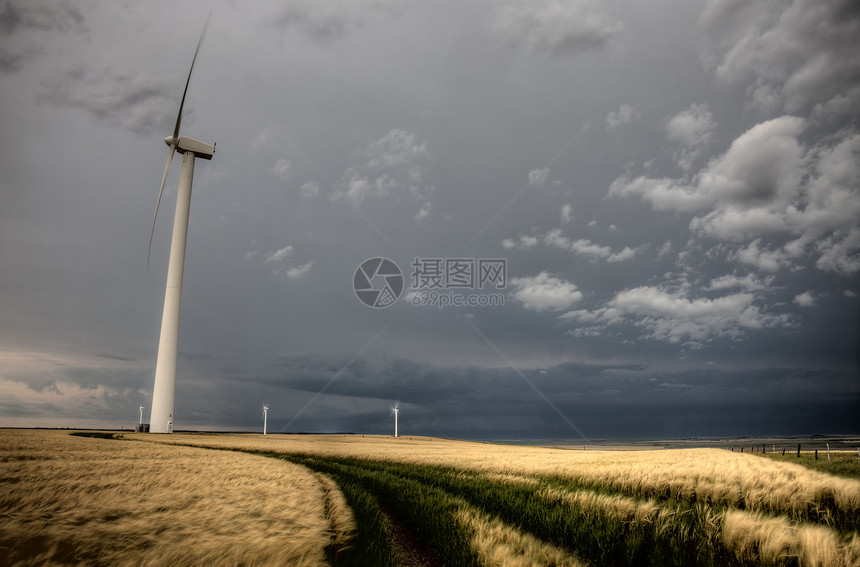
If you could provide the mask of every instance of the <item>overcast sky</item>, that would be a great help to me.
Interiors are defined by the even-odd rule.
[[[142,404],[148,421],[180,160],[175,157],[156,224],[150,268],[146,269],[149,233],[167,148],[194,48],[211,5],[211,19],[189,89],[181,134],[218,145],[214,159],[196,163],[182,303],[175,419],[177,429],[260,429],[262,403],[269,401],[269,431],[392,432],[391,403],[400,400],[400,433],[512,439],[787,434],[858,432],[860,410],[860,4],[853,0],[457,1],[125,2],[3,1],[0,11],[0,426],[132,427]],[[413,263],[426,275],[432,260],[474,260],[506,260],[504,287],[416,289]],[[388,258],[403,271],[404,289],[396,303],[380,309],[364,305],[353,290],[358,265],[374,256]],[[505,303],[493,306],[433,306],[429,292]],[[367,283],[380,290],[386,279],[376,275]]]

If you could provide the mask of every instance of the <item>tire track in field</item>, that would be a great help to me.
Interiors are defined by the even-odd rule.
[[[400,560],[402,567],[444,567],[444,565],[435,553],[413,532],[397,519],[395,515],[389,510],[382,508],[381,512],[386,526],[389,546]]]

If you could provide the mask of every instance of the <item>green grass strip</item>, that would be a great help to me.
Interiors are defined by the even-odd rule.
[[[330,563],[338,567],[362,567],[368,565],[383,567],[400,567],[400,562],[388,544],[387,529],[377,499],[359,484],[354,482],[347,477],[331,474],[332,478],[337,484],[353,512],[357,527],[356,532],[347,545],[342,548],[331,548],[327,549]]]
[[[860,480],[860,456],[853,452],[833,452],[831,460],[827,460],[826,451],[820,451],[818,459],[814,458],[814,453],[803,452],[799,459],[794,451],[783,455],[776,453],[753,453],[757,456],[777,461],[798,464],[810,469],[838,476]]]
[[[403,524],[434,551],[446,565],[476,567],[480,565],[477,555],[471,548],[469,537],[456,520],[456,515],[461,503],[443,491],[398,475],[362,467],[360,463],[336,459],[270,454],[332,476],[339,484],[343,481],[354,483],[370,493]]]
[[[72,436],[83,437],[89,438],[110,439],[121,439],[123,436],[114,433],[108,432],[81,431],[80,431],[76,432],[73,432],[68,435]]]
[[[658,534],[654,525],[622,517],[610,510],[580,509],[559,501],[546,501],[539,493],[545,485],[502,483],[484,478],[478,474],[437,467],[407,465],[396,463],[360,462],[359,466],[415,480],[464,499],[486,513],[530,533],[539,539],[567,549],[588,560],[600,564],[623,565],[738,565],[733,555],[723,547],[712,526],[708,525],[708,507],[701,505],[671,507],[677,519],[668,527],[662,526]]]
[[[576,509],[558,501],[548,501],[538,494],[541,486],[491,481],[476,474],[439,467],[339,458],[283,456],[318,471],[346,476],[371,491],[385,506],[390,508],[451,565],[470,565],[468,537],[451,520],[458,505],[454,499],[461,499],[490,515],[527,532],[542,540],[567,549],[592,562],[607,565],[741,565],[733,555],[722,546],[713,525],[707,525],[713,518],[704,504],[675,509],[676,519],[669,527],[657,527],[646,522],[633,522],[610,511]]]

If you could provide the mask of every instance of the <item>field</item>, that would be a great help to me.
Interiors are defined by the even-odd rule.
[[[0,553],[10,565],[58,565],[83,563],[97,565],[573,565],[860,565],[860,484],[848,463],[838,476],[774,455],[751,454],[711,448],[650,451],[589,451],[487,444],[419,437],[176,434],[168,435],[131,434],[78,437],[62,431],[0,430],[0,501],[4,516],[0,534]],[[834,462],[849,454],[834,453]]]

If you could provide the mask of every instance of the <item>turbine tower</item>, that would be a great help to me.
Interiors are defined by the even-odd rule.
[[[163,311],[154,382],[150,424],[150,431],[154,433],[172,433],[174,424],[174,402],[179,329],[180,304],[193,173],[196,158],[211,160],[215,150],[214,146],[179,134],[184,104],[194,66],[208,23],[208,17],[197,45],[187,79],[173,133],[164,140],[169,150],[154,215],[149,245],[150,253],[158,210],[174,152],[182,153],[182,166],[179,183],[170,254]],[[148,251],[147,268],[150,261]]]
[[[395,422],[394,433],[394,437],[397,438],[398,436],[398,419],[399,407],[398,409],[399,402],[395,402],[392,408],[392,413],[394,414]]]
[[[143,414],[144,406],[141,405],[139,408],[139,419],[138,432],[142,432],[143,430]]]
[[[267,431],[267,413],[269,408],[268,407],[267,403],[263,405],[263,415],[264,419],[263,430],[263,435],[266,435]]]

